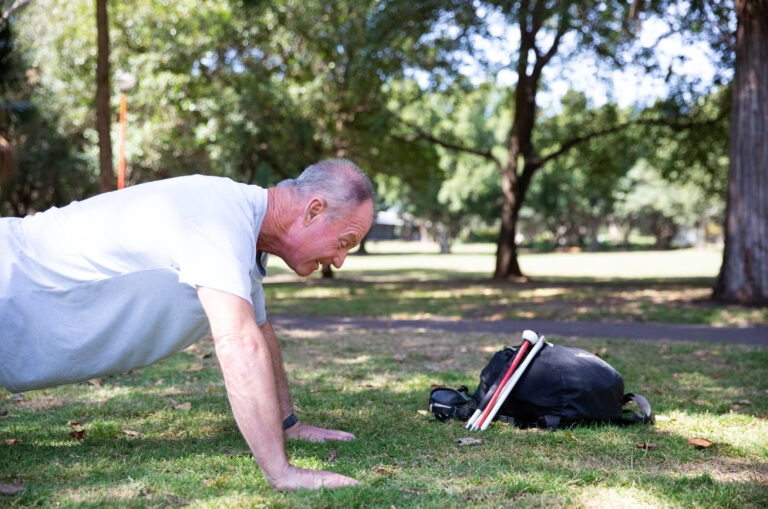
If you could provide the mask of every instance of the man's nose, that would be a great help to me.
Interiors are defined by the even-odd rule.
[[[342,266],[345,260],[348,253],[348,250],[342,249],[337,255],[333,257],[333,266],[339,270]]]

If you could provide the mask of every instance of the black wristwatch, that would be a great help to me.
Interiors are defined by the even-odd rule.
[[[290,415],[283,420],[283,430],[286,430],[298,423],[298,418],[294,415],[296,414],[291,413]]]

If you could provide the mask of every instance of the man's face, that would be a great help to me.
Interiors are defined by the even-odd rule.
[[[363,203],[357,208],[342,216],[335,222],[329,222],[327,213],[323,205],[315,209],[311,201],[304,216],[293,224],[289,231],[289,244],[291,248],[283,259],[299,276],[306,276],[319,268],[321,264],[341,268],[349,250],[357,246],[369,230],[373,219],[373,208],[371,200]]]

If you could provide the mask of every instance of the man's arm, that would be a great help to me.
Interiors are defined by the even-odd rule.
[[[277,391],[277,396],[280,406],[281,418],[285,419],[293,412],[280,347],[273,329],[268,320],[260,327],[262,334],[266,340],[271,356]],[[352,440],[356,438],[353,434],[338,430],[327,429],[306,425],[302,422],[298,422],[285,431],[285,438],[294,439],[303,439],[316,442],[331,441],[341,441]]]
[[[279,489],[338,487],[356,484],[355,480],[336,473],[295,468],[290,465],[285,452],[281,413],[278,401],[278,388],[270,349],[267,341],[256,323],[251,304],[243,299],[232,294],[198,286],[198,295],[210,323],[218,359],[221,365],[228,397],[237,423],[265,477],[272,486]]]

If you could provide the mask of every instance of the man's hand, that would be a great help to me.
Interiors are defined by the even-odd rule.
[[[324,487],[333,488],[357,484],[355,480],[335,473],[300,469],[291,466],[285,453],[278,388],[269,341],[264,336],[256,323],[251,304],[237,296],[205,287],[198,287],[198,295],[210,322],[218,359],[221,366],[227,392],[235,419],[263,474],[270,484],[277,489],[287,490],[305,487],[314,489]],[[321,439],[329,438],[322,433],[317,435]]]
[[[286,439],[298,439],[307,440],[313,442],[338,441],[344,441],[355,440],[356,438],[353,434],[339,430],[326,429],[308,425],[298,422],[283,432]]]
[[[359,484],[356,480],[340,474],[326,471],[317,471],[289,466],[288,471],[283,475],[275,479],[268,479],[270,485],[276,489],[285,491],[303,488],[315,489],[324,488],[336,488],[348,486],[353,486]]]

